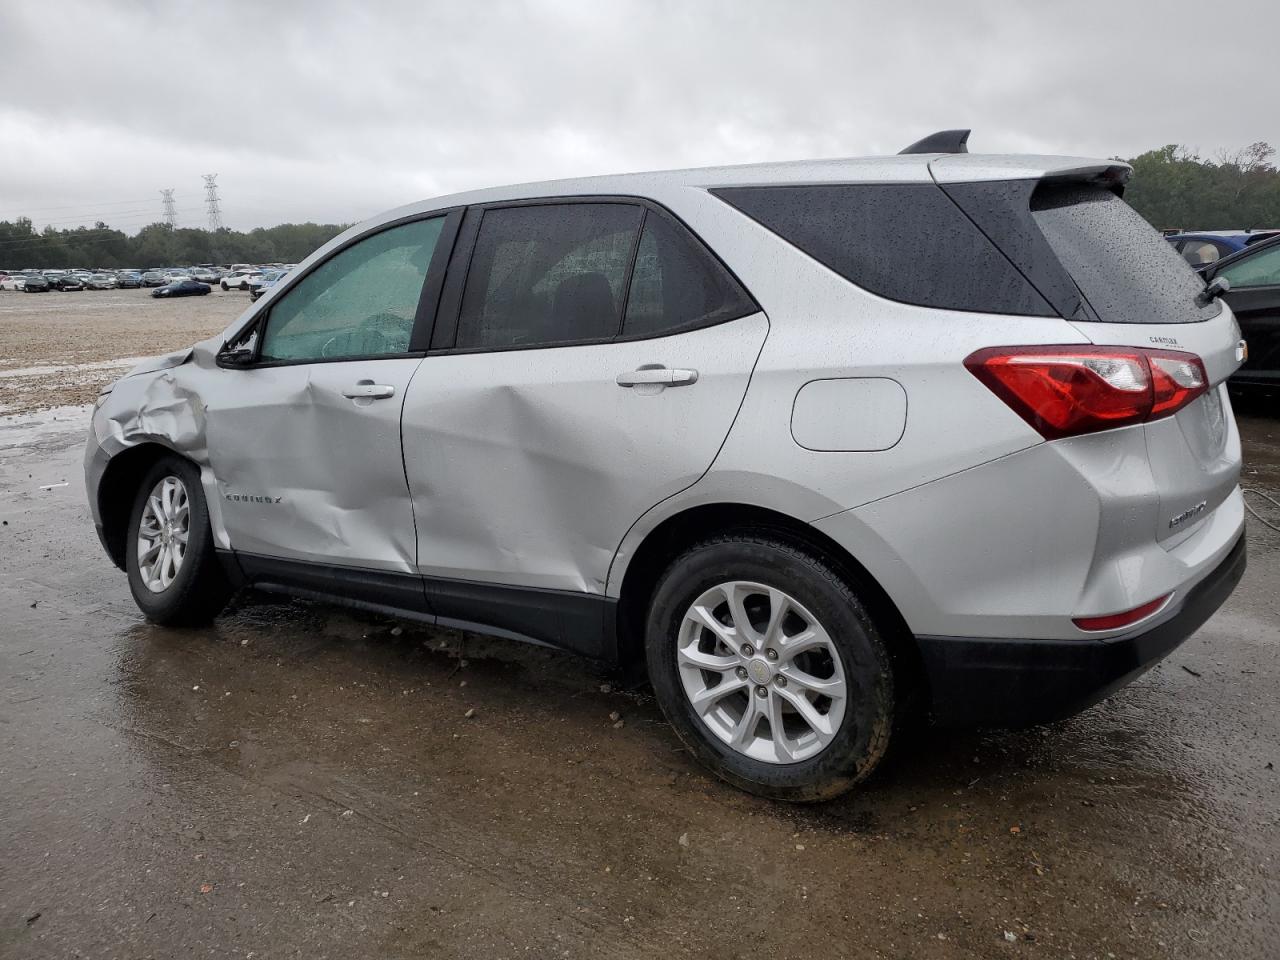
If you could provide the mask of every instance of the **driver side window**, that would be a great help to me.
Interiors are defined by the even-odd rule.
[[[356,242],[320,265],[274,303],[267,318],[260,356],[261,360],[319,360],[400,355],[408,352],[419,296],[445,220],[444,216],[400,225]]]

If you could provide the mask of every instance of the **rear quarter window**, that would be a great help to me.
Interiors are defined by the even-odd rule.
[[[846,279],[870,292],[896,301],[935,308],[1003,314],[1049,316],[1056,314],[1048,302],[940,188],[930,183],[911,184],[840,184],[723,188],[711,192]]]
[[[1042,183],[1031,197],[1031,214],[1048,243],[1100,321],[1123,323],[1166,323],[1193,322],[1214,317],[1222,308],[1217,302],[1202,306],[1195,301],[1204,284],[1169,242],[1124,201],[1106,188],[1076,183]]]

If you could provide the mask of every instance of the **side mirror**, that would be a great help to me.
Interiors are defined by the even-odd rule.
[[[1197,296],[1196,301],[1201,306],[1206,306],[1217,298],[1230,291],[1231,285],[1227,278],[1219,276],[1211,279]]]
[[[219,366],[227,368],[245,368],[251,366],[254,361],[254,350],[246,348],[241,348],[233,350],[220,352],[216,359]]]

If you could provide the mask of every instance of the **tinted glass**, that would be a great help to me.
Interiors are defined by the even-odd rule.
[[[623,329],[624,336],[651,336],[748,315],[758,309],[734,279],[684,228],[660,214],[649,212],[645,218],[631,283]]]
[[[712,192],[850,281],[880,296],[907,303],[947,309],[1029,315],[1053,315],[1053,309],[944,193],[931,183],[724,188]]]
[[[407,352],[421,290],[445,218],[439,217],[391,228],[351,245],[315,269],[271,306],[260,356],[267,360],[305,360],[398,355]]]
[[[1045,184],[1038,188],[1030,201],[1033,219],[1101,322],[1137,323],[1191,322],[1215,316],[1221,307],[1216,303],[1202,307],[1195,300],[1204,284],[1165,239],[1120,198],[1105,188],[1076,184]]]
[[[626,280],[643,214],[640,206],[612,203],[572,203],[490,209],[484,213],[468,273],[459,319],[456,346],[460,348],[523,347],[613,338],[618,334]]]
[[[1268,248],[1235,263],[1224,267],[1214,276],[1227,278],[1234,289],[1262,286],[1280,285],[1280,244]]]

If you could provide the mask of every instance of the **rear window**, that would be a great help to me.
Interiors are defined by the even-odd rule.
[[[940,188],[930,183],[911,184],[834,184],[713,189],[713,193],[851,282],[878,295],[904,303],[955,310],[1022,315],[1056,315],[1049,303]]]
[[[1216,302],[1202,307],[1195,301],[1204,284],[1171,245],[1123,200],[1105,188],[1080,184],[1045,184],[1039,185],[1031,199],[1031,214],[1058,259],[1073,280],[1099,321],[1125,323],[1166,323],[1193,322],[1213,317],[1222,309]]]

